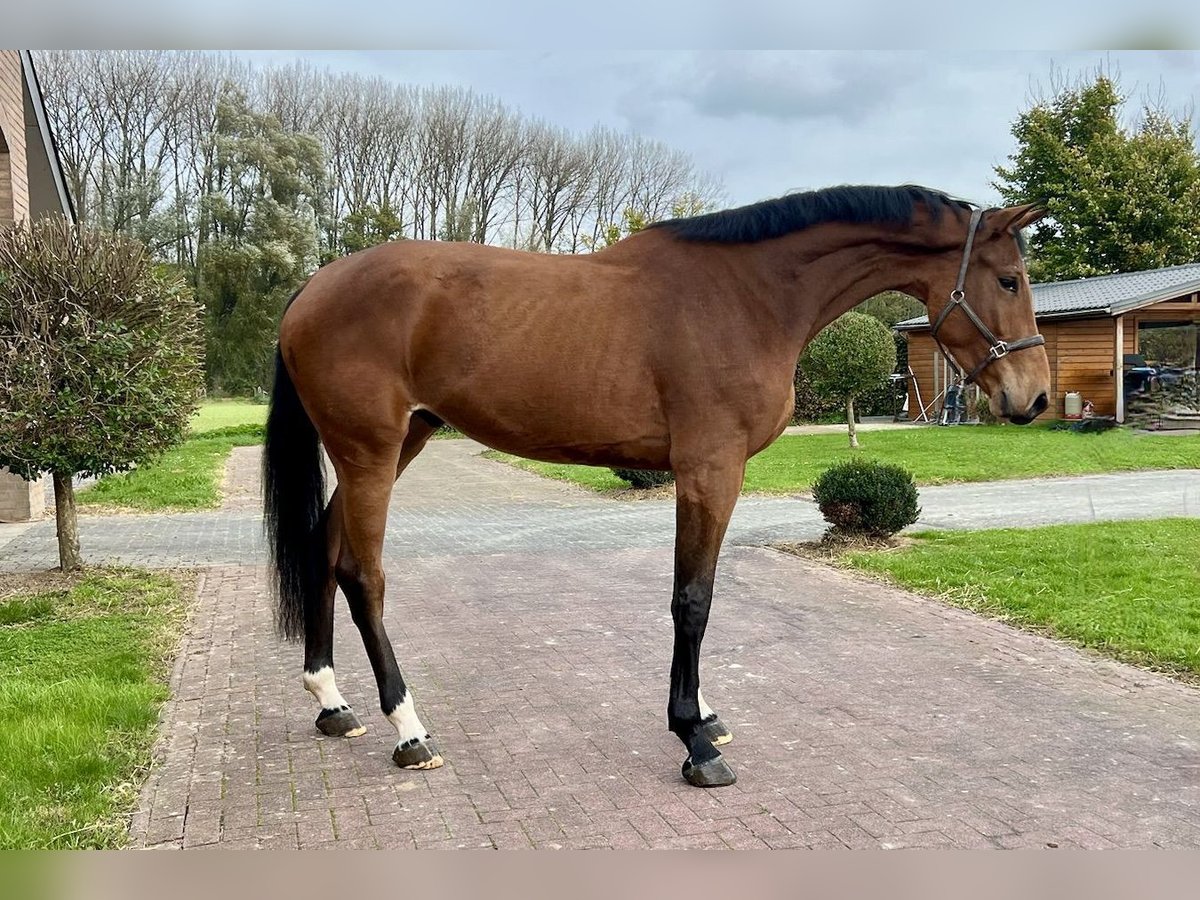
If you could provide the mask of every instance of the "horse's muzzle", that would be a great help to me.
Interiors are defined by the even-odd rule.
[[[1048,397],[1046,392],[1041,392],[1028,409],[1022,413],[1016,413],[1011,411],[1008,397],[1006,392],[1002,392],[1001,398],[1003,413],[1012,423],[1019,425],[1027,425],[1048,408]]]

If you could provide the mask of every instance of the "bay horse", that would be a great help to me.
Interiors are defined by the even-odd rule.
[[[436,769],[443,759],[417,714],[384,626],[383,536],[393,484],[443,422],[491,448],[535,460],[674,471],[677,503],[672,614],[675,629],[666,724],[687,748],[682,773],[688,783],[704,787],[732,784],[736,776],[717,748],[733,737],[700,693],[699,663],[720,547],[743,480],[746,461],[780,436],[793,410],[793,375],[800,351],[825,326],[872,294],[899,289],[924,301],[946,356],[986,390],[994,415],[1024,425],[1046,409],[1050,366],[1036,326],[1019,231],[1044,215],[1034,204],[982,211],[936,190],[909,186],[844,186],[790,195],[743,207],[660,223],[587,256],[549,255],[467,243],[399,241],[361,251],[321,267],[292,299],[281,322],[264,458],[265,515],[278,591],[278,625],[284,637],[304,641],[304,684],[321,706],[316,725],[326,735],[356,736],[365,730],[335,684],[332,649],[335,590],[341,586],[377,679],[382,711],[398,731],[393,761],[403,769]],[[321,445],[336,471],[337,487],[326,503]]]

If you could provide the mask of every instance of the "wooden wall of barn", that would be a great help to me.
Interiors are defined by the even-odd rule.
[[[1041,322],[1038,327],[1046,340],[1046,349],[1051,371],[1051,403],[1041,419],[1062,418],[1064,395],[1067,391],[1079,391],[1084,400],[1091,400],[1098,415],[1115,415],[1116,394],[1113,374],[1115,358],[1115,320],[1107,317],[1102,319],[1073,320],[1061,322]],[[945,384],[940,355],[928,332],[908,332],[910,365],[920,385],[921,399],[927,407]],[[1124,337],[1127,353],[1136,352],[1136,328],[1129,322]],[[910,419],[915,419],[920,411],[911,382],[909,392]],[[930,419],[935,419],[940,402],[930,412]]]
[[[1084,400],[1091,400],[1098,415],[1116,414],[1116,370],[1120,374],[1115,350],[1117,319],[1112,317],[1090,319],[1042,320],[1038,327],[1046,340],[1046,349],[1051,371],[1051,404],[1041,419],[1060,418],[1063,414],[1064,394],[1069,391],[1078,391]],[[1171,322],[1200,324],[1200,295],[1191,293],[1122,315],[1123,346],[1122,355],[1139,352],[1138,322]],[[941,359],[929,332],[908,332],[910,366],[919,382],[922,402],[928,407],[945,384]],[[911,382],[909,388],[909,418],[915,421],[920,411]],[[931,419],[935,419],[940,402],[929,413]]]

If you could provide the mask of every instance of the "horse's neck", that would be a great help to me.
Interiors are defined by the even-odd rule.
[[[817,226],[757,246],[757,268],[767,287],[760,300],[775,306],[775,314],[801,346],[832,321],[870,297],[891,289],[911,294],[924,302],[934,273],[944,260],[924,248],[918,235],[907,241],[898,240],[896,231],[878,226],[838,224]]]

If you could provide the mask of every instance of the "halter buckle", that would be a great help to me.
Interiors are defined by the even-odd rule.
[[[1010,352],[1008,345],[1005,341],[998,340],[997,343],[989,348],[989,356],[992,361],[997,360],[1005,356]]]
[[[950,300],[954,303],[961,303],[965,298],[965,291],[960,288],[955,288],[950,293]]]

